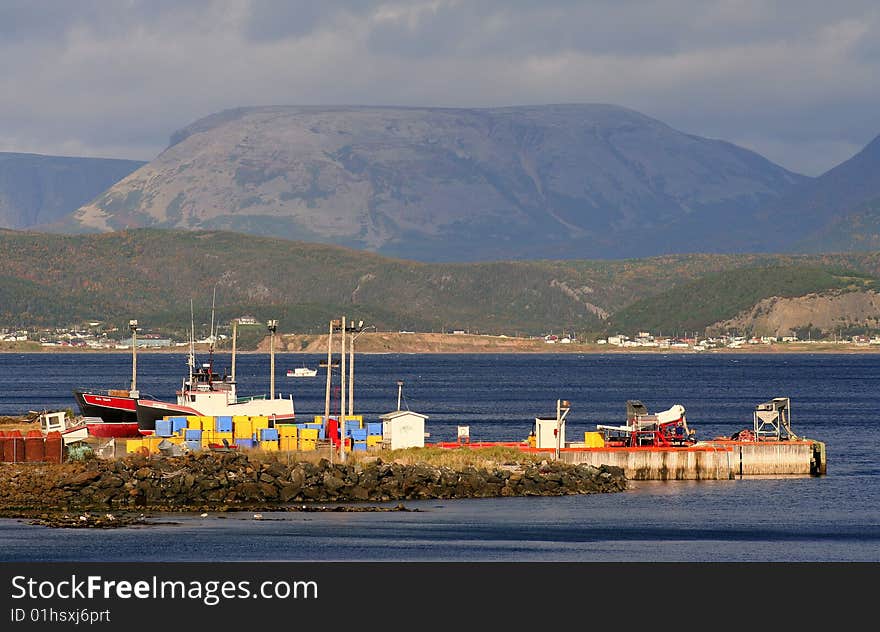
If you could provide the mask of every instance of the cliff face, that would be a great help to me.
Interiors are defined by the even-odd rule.
[[[169,149],[55,226],[55,230],[104,231],[146,226],[182,229],[219,229],[347,246],[420,261],[475,261],[534,258],[635,257],[693,249],[726,252],[750,246],[752,214],[808,178],[794,174],[741,147],[680,132],[637,112],[612,105],[552,105],[485,109],[373,107],[271,107],[235,109],[209,116],[174,134]]]
[[[880,295],[873,291],[856,292],[836,292],[817,294],[789,298],[775,297],[764,299],[749,310],[732,319],[714,325],[710,329],[723,332],[729,330],[750,331],[759,336],[790,336],[796,329],[810,327],[830,333],[852,326],[865,326],[872,328],[880,327]]]

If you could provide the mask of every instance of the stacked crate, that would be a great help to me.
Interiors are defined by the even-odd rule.
[[[381,447],[383,439],[382,430],[382,422],[377,423],[366,423],[366,430],[367,434],[366,439],[366,445],[367,449],[375,447]]]
[[[364,429],[364,423],[362,415],[345,415],[344,418],[346,429],[352,428],[353,429]]]
[[[253,424],[249,416],[232,416],[233,434],[233,441],[242,449],[251,449],[257,446],[254,440],[254,433]]]
[[[259,449],[266,451],[270,451],[274,452],[279,450],[279,431],[275,428],[259,428],[257,434],[256,438]]]
[[[274,427],[279,431],[279,450],[287,452],[296,451],[299,449],[298,444],[298,430],[299,430],[295,424],[278,424]]]
[[[299,428],[297,433],[298,435],[298,446],[300,451],[307,451],[316,450],[319,437],[319,430],[316,428]]]

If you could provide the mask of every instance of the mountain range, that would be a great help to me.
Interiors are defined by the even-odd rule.
[[[0,227],[18,229],[52,223],[92,200],[98,195],[146,163],[139,161],[116,159],[50,156],[33,154],[0,152]]]
[[[149,163],[0,154],[0,226],[63,233],[103,232],[142,227],[182,230],[219,230],[342,246],[415,261],[452,262],[541,259],[621,259],[680,253],[782,253],[869,250],[880,247],[880,136],[854,157],[815,179],[793,173],[751,151],[727,142],[684,133],[641,113],[615,105],[573,104],[476,109],[407,107],[287,106],[237,108],[207,116],[172,134],[168,148]]]

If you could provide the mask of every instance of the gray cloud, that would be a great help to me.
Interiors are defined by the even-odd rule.
[[[880,10],[874,2],[719,0],[616,1],[434,0],[405,1],[151,0],[58,2],[7,0],[0,9],[0,151],[151,159],[164,148],[174,130],[215,111],[245,105],[286,104],[367,104],[469,107],[568,102],[604,102],[631,107],[689,133],[724,139],[746,146],[795,171],[816,175],[850,157],[880,132],[880,87],[874,78],[880,75]]]

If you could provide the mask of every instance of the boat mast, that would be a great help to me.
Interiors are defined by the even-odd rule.
[[[189,382],[190,388],[192,388],[193,370],[195,361],[194,350],[194,324],[193,305],[193,301],[191,298],[191,326],[190,347],[190,351],[188,359],[189,371]]]
[[[216,284],[214,287],[212,301],[211,324],[209,339],[209,374],[208,378],[210,387],[213,389],[213,364],[214,342],[214,318],[215,310]]]

